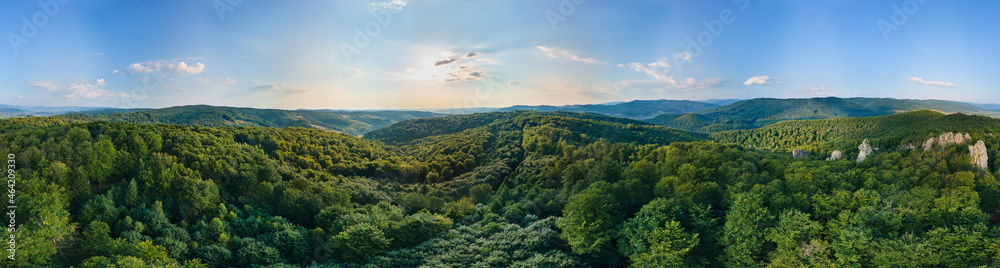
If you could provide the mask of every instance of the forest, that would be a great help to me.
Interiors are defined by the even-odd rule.
[[[0,154],[16,156],[17,260],[0,262],[3,267],[866,267],[991,267],[1000,265],[1000,184],[997,180],[1000,120],[981,116],[920,111],[885,116],[780,122],[760,128],[703,133],[674,129],[629,119],[582,113],[511,111],[407,120],[358,136],[305,127],[219,126],[82,119],[63,116],[0,119]],[[905,146],[951,131],[969,133],[973,141],[984,140],[992,159],[986,169],[973,166],[967,144],[934,146],[928,150]],[[858,146],[865,139],[882,149],[863,161],[856,161]],[[846,157],[836,161],[825,160],[833,150],[844,150]],[[806,149],[810,157],[792,158],[791,149]]]

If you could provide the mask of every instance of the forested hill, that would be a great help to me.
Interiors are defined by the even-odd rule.
[[[662,114],[679,114],[696,112],[719,107],[719,105],[701,102],[684,100],[636,100],[627,102],[611,104],[569,105],[563,106],[534,106],[520,105],[499,109],[499,111],[534,110],[535,111],[556,111],[575,112],[596,113],[616,117],[620,117],[634,119],[649,119]]]
[[[883,116],[854,118],[844,118],[779,122],[757,129],[724,131],[711,134],[712,138],[718,142],[739,144],[756,148],[780,151],[790,151],[794,149],[803,149],[827,152],[834,149],[850,149],[857,146],[857,142],[863,139],[869,139],[882,145],[888,150],[912,145],[919,148],[929,138],[946,132],[981,133],[978,135],[1000,134],[1000,120],[984,116],[960,114],[944,114],[933,111],[923,110]],[[983,139],[977,136],[973,140]]]
[[[405,120],[440,116],[434,113],[419,111],[332,111],[286,110],[242,108],[197,105],[145,110],[102,110],[60,115],[54,116],[76,122],[99,121],[139,123],[145,124],[158,123],[211,127],[241,126],[254,127],[300,127],[347,133],[353,135],[358,135]]]
[[[393,145],[403,145],[412,141],[432,136],[446,135],[495,124],[504,125],[516,125],[518,129],[552,124],[588,135],[594,139],[603,138],[614,140],[625,134],[630,135],[637,133],[641,135],[645,143],[664,143],[663,141],[690,141],[706,139],[706,135],[658,126],[645,122],[590,113],[556,112],[514,111],[516,112],[494,112],[421,119],[406,121],[367,133],[364,138],[383,142]]]
[[[793,99],[769,99],[765,98],[742,101],[717,108],[701,111],[691,114],[666,114],[647,120],[658,125],[705,132],[712,132],[735,129],[749,129],[763,126],[777,122],[789,120],[798,120],[877,116],[917,110],[931,110],[945,113],[994,114],[996,113],[967,103],[938,100],[915,100],[880,98],[831,98]]]

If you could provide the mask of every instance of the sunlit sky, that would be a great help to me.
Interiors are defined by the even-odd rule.
[[[289,109],[403,109],[577,104],[649,99],[741,99],[763,97],[794,98],[826,96],[931,99],[1000,103],[996,88],[1000,82],[999,1],[869,1],[728,0],[696,1],[493,0],[287,1],[227,0],[175,1],[45,0],[40,1],[3,1],[0,8],[0,28],[7,40],[0,48],[0,104],[148,108],[196,104]]]

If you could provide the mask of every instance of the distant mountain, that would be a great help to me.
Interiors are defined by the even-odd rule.
[[[261,127],[300,127],[347,133],[353,135],[360,135],[376,129],[384,127],[394,123],[406,120],[441,116],[435,113],[420,111],[364,111],[302,110],[294,111],[286,110],[222,107],[202,105],[164,108],[160,109],[114,110],[103,110],[74,113],[54,116],[72,121],[100,121],[142,123],[159,123],[211,127],[238,126]]]
[[[709,99],[707,100],[697,100],[695,101],[723,106],[728,105],[737,102],[745,100],[746,99]]]
[[[0,104],[0,118],[20,117],[31,116],[49,116],[74,112],[112,109],[113,108],[101,107],[88,107],[66,106],[29,106],[7,105]]]
[[[527,110],[547,112],[552,111],[595,113],[610,116],[634,119],[649,119],[661,114],[679,114],[696,112],[719,107],[719,105],[693,101],[681,100],[636,100],[632,101],[614,104],[599,104],[577,105],[555,106],[531,106],[521,105],[498,109],[498,111],[506,111]]]
[[[989,114],[996,113],[967,103],[938,100],[915,100],[880,98],[830,98],[794,99],[776,99],[766,98],[747,100],[716,108],[696,112],[694,116],[685,116],[678,114],[666,114],[655,117],[646,121],[661,125],[676,128],[706,132],[712,132],[735,129],[746,129],[760,127],[774,123],[789,120],[798,120],[878,116],[918,110],[930,110],[946,113]]]
[[[587,104],[558,106],[544,105],[520,105],[498,108],[483,107],[465,108],[455,108],[431,110],[432,112],[446,114],[460,114],[483,113],[501,111],[510,111],[527,110],[545,112],[559,111],[570,112],[595,113],[610,116],[641,120],[649,119],[662,114],[677,114],[690,113],[719,107],[722,105],[697,101],[679,100],[635,100],[626,102],[611,102],[600,104]],[[725,100],[712,100],[728,104]]]
[[[977,107],[992,111],[996,111],[1000,112],[1000,104],[992,104],[974,103],[969,103]]]

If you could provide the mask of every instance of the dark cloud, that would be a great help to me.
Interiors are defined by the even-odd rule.
[[[446,59],[435,62],[434,66],[438,66],[450,64],[459,61],[480,56],[482,54],[475,52],[469,52],[467,53],[461,57],[456,58],[452,59]]]

